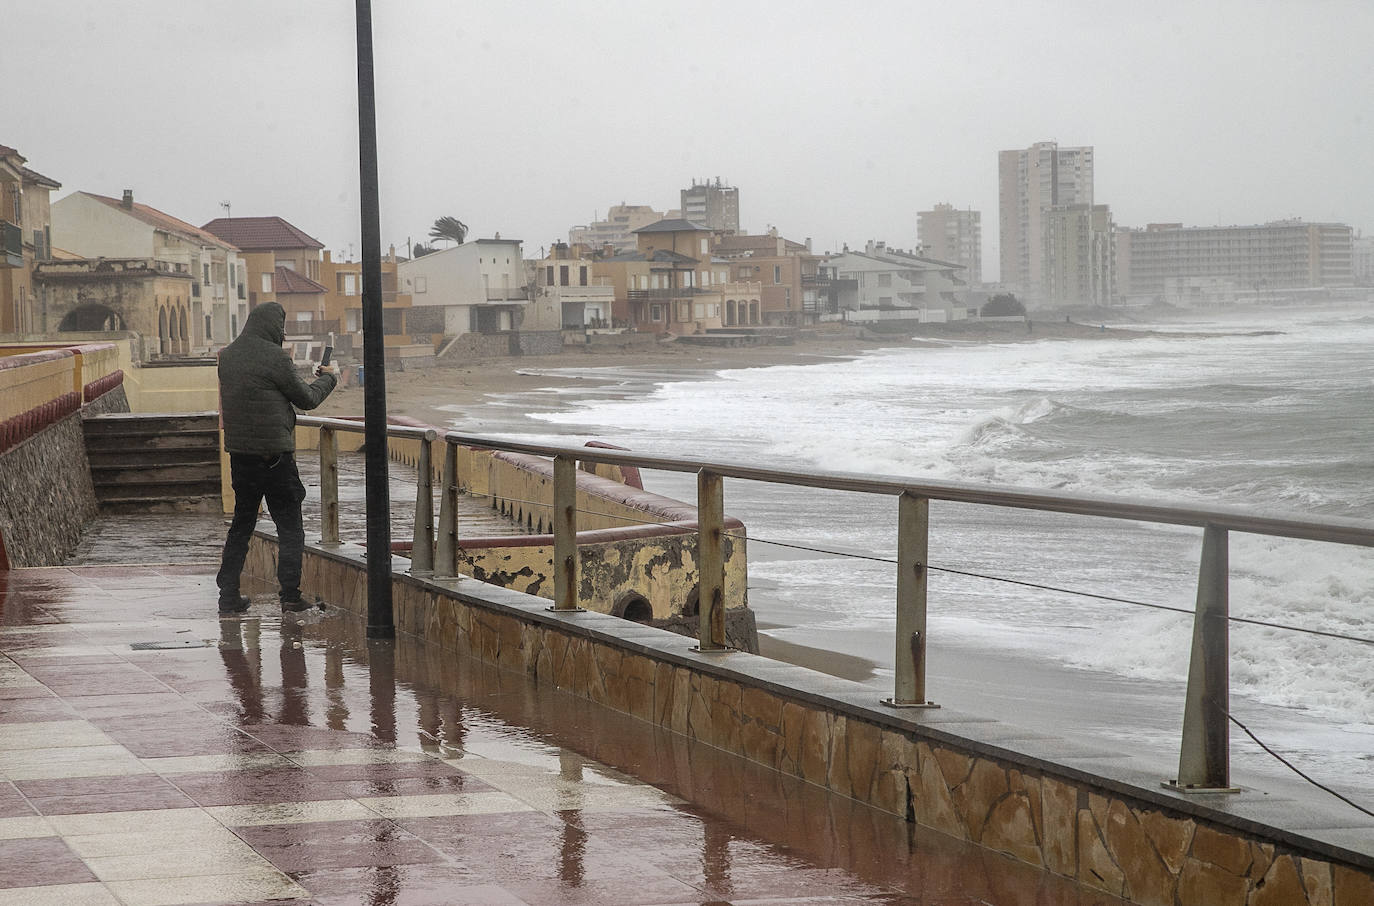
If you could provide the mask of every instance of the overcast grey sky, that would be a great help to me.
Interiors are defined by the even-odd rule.
[[[831,2],[539,3],[374,0],[383,246],[423,237],[436,216],[455,214],[478,235],[524,239],[528,255],[621,201],[669,209],[692,178],[719,177],[740,188],[742,227],[813,240],[818,251],[878,238],[903,248],[915,243],[916,212],[943,201],[983,211],[985,279],[997,275],[997,151],[1045,140],[1096,147],[1096,200],[1111,205],[1116,222],[1252,223],[1288,217],[1345,222],[1374,230],[1374,9],[1368,0],[1026,3]],[[281,215],[337,252],[357,247],[359,231],[354,4],[345,0],[55,0],[5,9],[6,52],[0,56],[0,138],[64,188],[117,196],[127,187],[143,202],[198,225],[222,214],[227,199],[235,216]]]

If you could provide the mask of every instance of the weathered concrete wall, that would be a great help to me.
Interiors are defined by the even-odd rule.
[[[0,544],[11,568],[61,565],[79,543],[82,526],[96,515],[98,508],[85,450],[80,415],[75,413],[58,420],[0,455]]]
[[[468,332],[460,335],[443,351],[440,361],[461,361],[472,358],[488,358],[505,357],[511,355],[510,338],[505,334],[485,334]]]
[[[397,631],[415,635],[441,648],[519,672],[553,686],[1042,869],[1139,904],[1245,904],[1251,906],[1362,906],[1374,902],[1374,857],[1244,819],[1146,783],[1104,778],[1009,748],[1007,743],[964,736],[942,725],[940,713],[887,709],[875,704],[868,688],[747,654],[712,655],[690,652],[680,638],[598,614],[561,615],[549,612],[544,601],[468,580],[428,581],[402,574],[400,560],[393,595]],[[366,566],[362,549],[347,544],[337,551],[307,550],[302,588],[361,616],[367,611]],[[255,538],[245,574],[270,582],[275,574],[275,543],[260,535]]]

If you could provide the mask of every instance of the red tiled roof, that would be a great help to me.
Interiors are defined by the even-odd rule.
[[[149,206],[135,202],[128,208],[124,207],[121,200],[88,192],[82,193],[115,209],[120,210],[152,226],[171,232],[176,232],[200,242],[213,245],[226,246],[231,249],[238,248],[231,243],[217,236]]]
[[[279,216],[261,217],[218,218],[203,225],[203,229],[232,243],[242,251],[270,251],[292,249],[323,249],[324,245]]]
[[[300,294],[304,293],[323,294],[328,292],[326,287],[284,266],[275,267],[275,276],[274,289],[277,294]]]

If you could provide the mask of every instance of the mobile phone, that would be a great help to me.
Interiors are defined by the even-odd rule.
[[[321,359],[319,364],[322,366],[328,366],[331,362],[333,347],[328,345],[324,347]]]

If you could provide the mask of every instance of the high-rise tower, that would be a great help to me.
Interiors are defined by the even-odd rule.
[[[1060,147],[1054,142],[1039,142],[1023,150],[1006,150],[999,152],[999,223],[1001,283],[1015,285],[1024,293],[1038,297],[1042,287],[1042,254],[1044,239],[1044,213],[1047,208],[1058,205],[1093,205],[1093,147]]]

